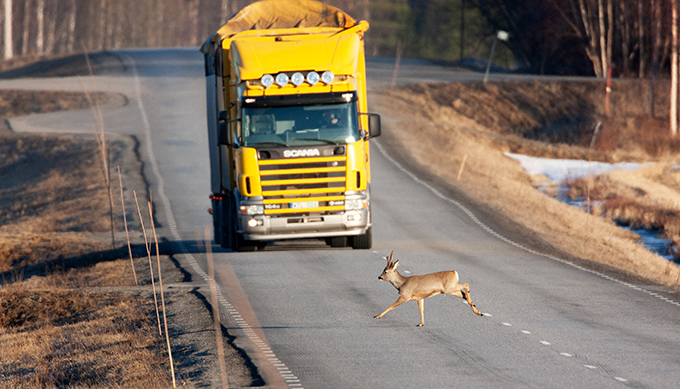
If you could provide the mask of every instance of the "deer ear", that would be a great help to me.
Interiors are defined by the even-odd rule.
[[[392,270],[395,270],[397,268],[399,261],[398,259],[392,266]]]

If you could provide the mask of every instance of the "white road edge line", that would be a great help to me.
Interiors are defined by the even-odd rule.
[[[459,202],[445,195],[435,188],[417,177],[417,176],[405,168],[389,155],[381,144],[376,141],[374,143],[382,155],[400,170],[412,179],[425,187],[438,197],[456,206],[473,220],[477,224],[490,234],[503,241],[527,252],[535,255],[540,256],[565,264],[572,267],[595,275],[605,279],[644,293],[660,300],[680,307],[680,302],[664,297],[633,284],[620,280],[594,270],[589,269],[563,259],[528,248],[494,231],[478,219],[473,212]]]
[[[208,274],[203,271],[198,264],[195,257],[190,253],[182,241],[177,228],[176,220],[172,211],[170,202],[164,190],[164,180],[159,168],[152,146],[151,133],[151,129],[147,114],[142,99],[140,78],[137,69],[136,64],[132,57],[127,55],[123,55],[130,65],[134,80],[135,92],[135,97],[137,101],[137,105],[141,115],[144,128],[144,138],[146,145],[146,149],[149,157],[153,172],[157,179],[158,183],[157,193],[161,199],[168,224],[173,236],[180,246],[182,250],[187,257],[189,263],[197,274],[207,282],[211,281]],[[238,313],[222,294],[219,285],[215,284],[217,289],[217,297],[223,307],[237,323],[241,329],[251,328],[241,317]],[[257,335],[248,336],[252,342],[263,343]],[[276,355],[267,353],[269,357]],[[296,382],[301,382],[295,376]],[[288,383],[290,378],[286,379],[282,376]],[[275,361],[280,362],[277,358]],[[282,364],[280,366],[286,366]]]

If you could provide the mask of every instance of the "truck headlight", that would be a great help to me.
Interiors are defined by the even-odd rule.
[[[264,206],[262,205],[243,205],[240,207],[242,215],[260,215],[264,214]]]
[[[345,201],[345,210],[358,210],[367,208],[367,205],[366,200],[362,199],[349,199]]]

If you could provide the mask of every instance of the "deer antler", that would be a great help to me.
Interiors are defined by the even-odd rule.
[[[391,267],[393,262],[393,255],[394,251],[392,251],[389,257],[386,257],[387,261],[387,267]]]

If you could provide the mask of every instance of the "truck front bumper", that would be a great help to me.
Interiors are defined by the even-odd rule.
[[[309,238],[318,238],[360,235],[365,233],[370,226],[370,211],[366,209],[352,211],[346,211],[340,214],[322,215],[294,216],[287,217],[283,216],[275,217],[261,215],[241,217],[242,235],[247,240],[275,240]]]

